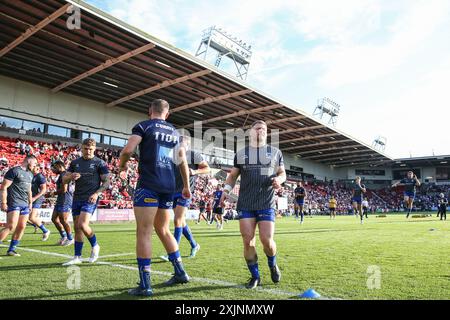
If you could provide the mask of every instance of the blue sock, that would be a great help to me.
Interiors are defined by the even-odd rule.
[[[187,225],[181,230],[183,230],[183,234],[190,243],[191,247],[194,248],[198,245],[197,244],[193,237],[193,236],[189,227]]]
[[[305,220],[304,219],[304,214],[302,210],[301,212],[301,221]]]
[[[140,283],[140,287],[143,289],[148,289],[151,287],[150,274],[150,269],[151,259],[147,258],[137,258],[138,265],[139,271]]]
[[[257,262],[248,262],[247,265],[250,272],[252,276],[252,278],[258,278],[259,280],[260,276],[259,271],[258,264]]]
[[[175,275],[183,275],[185,272],[182,262],[181,257],[179,250],[175,251],[177,252],[170,253],[168,254],[169,260],[173,264]]]
[[[75,256],[80,256],[81,258],[82,254],[83,242],[79,242],[75,241],[74,246],[75,252]]]
[[[66,232],[65,231],[61,231],[59,232],[61,236],[61,238],[66,238],[67,236]]]
[[[42,223],[40,227],[39,227],[42,231],[43,233],[47,233],[48,231],[43,223]]]
[[[8,250],[8,252],[13,251],[15,251],[17,246],[19,245],[20,241],[18,240],[12,240],[10,244],[10,246]]]
[[[275,255],[271,257],[269,256],[267,256],[268,260],[268,264],[269,268],[273,268],[276,264],[276,255]]]
[[[73,237],[71,233],[67,233],[67,239],[71,241],[72,239],[73,241]]]
[[[98,244],[97,241],[95,234],[90,238],[88,238],[89,241],[92,247],[93,247]]]
[[[174,237],[178,244],[180,243],[182,233],[183,229],[182,227],[175,227],[174,232]]]

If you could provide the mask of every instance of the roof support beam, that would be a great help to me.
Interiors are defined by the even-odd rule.
[[[354,155],[337,157],[326,158],[319,161],[326,163],[327,162],[346,161],[346,160],[359,159],[372,160],[378,158],[386,158],[383,156],[378,154],[374,154],[360,155],[356,154],[358,155]]]
[[[358,144],[354,144],[352,145],[339,147],[335,147],[329,148],[312,150],[310,151],[302,152],[301,156],[302,156],[302,159],[306,159],[307,158],[303,158],[303,155],[308,154],[318,153],[330,151],[334,150],[337,151],[341,151],[345,149],[353,149],[359,147],[361,147],[362,146]]]
[[[391,162],[391,160],[387,160],[372,161],[370,160],[355,162],[352,163],[340,164],[332,167],[337,168],[352,166],[360,166],[364,165],[368,166],[373,165],[380,165]]]
[[[230,93],[229,93],[215,97],[210,97],[203,99],[199,101],[188,104],[178,107],[175,108],[170,111],[172,114],[184,110],[192,108],[210,103],[219,101],[235,97],[251,93],[252,91],[251,89],[247,89],[245,90],[238,91]]]
[[[293,150],[302,149],[319,146],[327,145],[344,143],[353,142],[353,140],[351,139],[346,139],[344,140],[339,140],[328,142],[323,142],[310,144],[306,145],[290,147],[286,148],[282,148],[283,151],[289,151]]]
[[[141,47],[126,53],[116,58],[109,59],[100,65],[89,70],[75,77],[50,90],[55,93],[83,79],[103,70],[116,64],[138,55],[151,49],[155,47],[155,44],[150,43]]]
[[[265,121],[267,125],[276,124],[291,121],[299,120],[307,118],[307,117],[303,115],[298,115],[300,116],[286,117],[285,117],[281,119],[273,120],[269,120]],[[244,130],[247,129],[251,128],[251,125],[250,125],[243,127]]]
[[[301,132],[310,131],[323,128],[326,126],[320,125],[316,125],[318,126],[305,127],[289,129],[281,131],[275,133],[271,133],[272,136],[277,134],[278,135],[293,133]]]
[[[44,19],[34,26],[29,27],[25,32],[12,42],[5,47],[0,51],[0,58],[19,45],[33,35],[57,19],[64,14],[71,5],[72,4],[68,3],[63,6],[49,16]]]
[[[283,140],[280,142],[281,144],[297,142],[304,141],[319,139],[324,138],[337,136],[341,135],[338,133],[334,133],[330,134],[326,134],[314,136],[309,136],[292,139],[287,140]]]
[[[111,102],[107,104],[108,107],[112,107],[119,104],[127,101],[141,96],[152,92],[158,90],[171,86],[175,84],[194,79],[211,73],[213,70],[206,69],[174,79],[168,80],[163,81],[155,85],[145,89],[139,91],[132,94],[116,100]]]
[[[220,121],[245,115],[258,113],[268,111],[279,108],[284,107],[280,104],[273,104],[275,105],[271,105],[252,109],[239,111],[229,114],[212,118],[202,121],[202,125],[213,122]],[[191,124],[183,126],[183,128],[189,128],[194,126],[194,124]]]
[[[302,159],[307,159],[321,161],[323,157],[324,158],[331,157],[329,156],[336,157],[337,160],[338,159],[361,153],[369,153],[373,150],[365,149],[361,149],[354,151],[343,152],[339,149],[331,149],[336,151],[338,152],[317,155],[305,157]]]

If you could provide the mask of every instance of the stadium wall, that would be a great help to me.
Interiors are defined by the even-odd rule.
[[[12,117],[80,130],[95,133],[115,136],[121,138],[127,138],[133,126],[138,122],[146,119],[146,115],[118,108],[110,108],[101,103],[69,94],[61,92],[55,94],[51,93],[49,89],[26,82],[2,76],[0,76],[0,101],[1,113],[3,116]]]
[[[309,174],[313,174],[316,179],[325,181],[326,180],[338,180],[347,179],[347,170],[344,168],[333,168],[330,166],[322,164],[321,163],[308,160],[304,160],[292,154],[283,153],[285,164],[286,169],[290,170],[292,166],[303,168],[303,172]]]

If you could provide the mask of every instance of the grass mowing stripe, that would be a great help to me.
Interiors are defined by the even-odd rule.
[[[217,285],[224,286],[237,289],[243,289],[247,290],[245,286],[230,282],[224,281],[205,278],[195,277],[191,277],[192,281],[213,285]],[[280,290],[272,289],[258,288],[254,289],[261,292],[266,292],[274,295],[278,295],[290,297],[295,297],[299,295],[296,293]],[[21,247],[17,247],[17,249],[34,253],[59,257],[72,258],[72,256],[63,254],[56,253]],[[105,265],[118,268],[135,271],[139,271],[137,267],[128,266],[111,262],[101,261],[97,261],[96,264]],[[152,273],[160,275],[169,276],[173,273],[152,270]],[[325,297],[322,296],[319,300],[338,300],[337,298]],[[109,255],[111,256],[128,255],[133,253],[126,253],[128,254]],[[4,245],[0,245],[0,247],[9,247]]]

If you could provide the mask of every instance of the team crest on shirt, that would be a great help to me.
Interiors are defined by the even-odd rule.
[[[93,163],[89,165],[90,170],[91,169],[95,169],[95,163]]]

